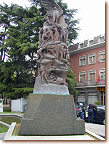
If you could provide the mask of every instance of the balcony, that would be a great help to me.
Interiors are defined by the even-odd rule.
[[[77,82],[77,87],[78,87],[88,86],[86,87],[90,86],[88,87],[92,86],[96,87],[105,86],[105,80],[102,80],[99,82],[88,80],[90,81],[87,81],[83,82],[85,81],[79,82]]]

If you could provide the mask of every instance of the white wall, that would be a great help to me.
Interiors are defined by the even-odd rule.
[[[0,112],[3,112],[3,99],[0,99]]]
[[[78,96],[78,102],[85,102],[85,96]]]
[[[89,96],[88,99],[88,104],[94,103],[93,104],[97,101],[97,96]]]
[[[21,98],[16,100],[11,100],[11,111],[14,112],[24,112],[25,108],[25,106],[27,103],[27,99]]]

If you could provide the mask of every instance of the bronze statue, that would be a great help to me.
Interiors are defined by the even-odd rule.
[[[42,0],[42,2],[45,6],[47,11],[46,16],[46,22],[44,23],[42,28],[40,28],[39,35],[39,39],[40,43],[38,53],[37,52],[38,57],[39,69],[38,74],[41,78],[41,82],[44,83],[53,83],[61,85],[67,85],[66,82],[66,78],[69,66],[68,57],[67,45],[68,31],[68,26],[65,22],[63,15],[62,16],[63,12],[61,8],[55,1],[56,0]]]

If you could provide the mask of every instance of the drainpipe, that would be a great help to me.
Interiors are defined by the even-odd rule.
[[[103,93],[103,105],[105,105],[105,103],[104,92]]]

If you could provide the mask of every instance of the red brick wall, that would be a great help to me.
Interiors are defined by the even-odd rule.
[[[70,65],[73,71],[76,76],[76,80],[78,83],[79,79],[79,72],[85,71],[86,73],[86,81],[88,81],[88,71],[91,70],[96,70],[96,82],[98,80],[99,74],[99,69],[104,68],[105,68],[105,62],[101,63],[98,61],[99,50],[100,51],[105,50],[105,47],[98,47],[100,48],[91,49],[93,50],[88,50],[84,52],[81,52],[76,54],[72,54],[70,57]],[[96,63],[94,64],[90,64],[89,66],[88,61],[88,54],[92,54],[90,53],[95,53],[96,55]],[[85,54],[86,58],[86,65],[84,66],[79,66],[79,56],[84,56]]]

